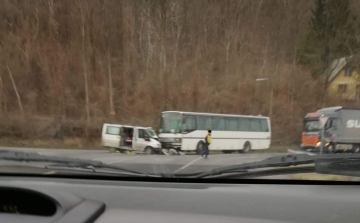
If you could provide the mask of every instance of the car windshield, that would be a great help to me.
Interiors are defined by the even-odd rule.
[[[336,154],[351,154],[355,157],[360,151],[360,18],[360,0],[138,0],[124,1],[114,0],[90,1],[84,0],[68,1],[50,0],[12,1],[0,1],[2,20],[0,31],[0,162],[5,165],[17,163],[39,167],[38,162],[50,159],[42,157],[24,162],[14,154],[9,155],[5,150],[36,153],[43,156],[82,159],[87,161],[74,164],[74,160],[54,159],[58,166],[63,165],[76,171],[92,166],[99,174],[104,168],[148,177],[151,173],[159,177],[189,177],[193,173],[208,175],[229,174],[235,170],[222,171],[217,168],[266,160],[271,157],[298,154],[327,157]],[[284,179],[353,180],[358,179],[301,172],[293,175],[284,170],[284,174],[273,174],[267,177]],[[241,167],[237,173],[246,174],[258,168],[283,169],[273,163]],[[320,127],[320,119],[326,123],[323,132]],[[305,160],[307,165],[315,165],[315,160]],[[9,169],[0,167],[0,173]]]

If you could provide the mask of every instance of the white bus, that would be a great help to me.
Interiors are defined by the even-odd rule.
[[[211,150],[223,151],[225,153],[230,153],[234,151],[245,152],[252,150],[258,150],[267,149],[270,147],[271,135],[271,127],[269,117],[257,116],[231,115],[222,114],[202,113],[174,111],[165,111],[161,113],[161,122],[159,130],[159,139],[162,145],[162,148],[168,149],[172,148],[178,151],[195,151],[199,154],[202,152],[206,135],[208,130],[212,130],[212,142],[209,148]]]

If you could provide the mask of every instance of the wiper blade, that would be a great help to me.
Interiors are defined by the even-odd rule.
[[[106,164],[100,161],[89,160],[73,158],[64,157],[52,156],[41,155],[37,153],[33,153],[17,151],[4,150],[0,150],[0,160],[22,161],[29,162],[48,162],[62,164],[66,165],[68,167],[73,167],[91,169],[88,167],[92,167],[95,172],[97,168],[101,168],[114,170],[121,171],[125,173],[131,173],[137,175],[149,177],[160,177],[157,175],[148,175],[150,174],[140,172],[117,166]]]
[[[300,165],[305,164],[310,164],[315,162],[315,157],[307,154],[303,154],[295,155],[290,154],[288,155],[283,155],[271,157],[261,161],[256,161],[251,163],[247,163],[229,166],[213,169],[210,171],[205,172],[197,175],[196,178],[201,178],[209,176],[219,175],[228,173],[232,173],[242,171],[247,171],[251,169],[255,169],[271,167],[284,167]]]
[[[359,177],[360,175],[360,155],[355,155],[357,156],[353,156],[331,157],[319,157],[315,162],[315,170],[317,173],[324,174],[342,175],[349,176],[354,176]]]
[[[266,169],[249,171],[237,172],[232,172],[224,174],[219,175],[207,176],[206,179],[213,178],[219,179],[240,178],[247,178],[262,177],[280,175],[296,174],[303,173],[314,173],[315,171],[315,167],[313,166],[300,166],[296,167],[290,167],[274,168],[270,168]]]
[[[203,177],[217,176],[225,174],[229,174],[239,176],[248,176],[255,173],[248,170],[257,169],[275,167],[286,167],[302,165],[309,164],[315,164],[315,168],[313,168],[313,172],[320,173],[334,174],[334,168],[335,162],[339,166],[341,162],[343,166],[344,164],[349,165],[348,166],[357,164],[359,173],[355,176],[360,176],[360,154],[337,154],[319,155],[297,154],[288,154],[286,155],[282,155],[271,157],[261,161],[257,161],[250,163],[246,163],[218,168],[205,172],[201,173],[191,174],[175,175],[176,178],[181,176],[186,177],[205,178]],[[272,170],[278,172],[282,171],[282,174],[290,174],[296,171],[298,174],[300,169],[295,170],[294,168],[288,168],[284,170],[281,169],[277,170]],[[332,172],[328,168],[327,170],[324,162],[327,162],[329,165],[334,163]],[[305,168],[303,172],[311,172],[311,168]],[[268,171],[268,175],[273,175],[272,171]],[[321,170],[319,164],[323,164],[323,168]],[[345,175],[343,171],[338,173]],[[355,174],[353,169],[353,174]],[[228,177],[231,175],[226,175]]]

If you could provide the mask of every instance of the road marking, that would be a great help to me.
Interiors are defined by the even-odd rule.
[[[106,162],[106,164],[111,164],[118,163],[124,161],[134,160],[140,157],[133,157],[131,158],[118,160],[116,161]]]
[[[164,162],[173,161],[174,159],[169,157],[161,156],[151,156],[156,160],[154,161],[160,162]]]
[[[201,157],[198,158],[194,160],[193,160],[187,164],[174,171],[173,173],[177,173],[177,172],[186,168],[199,160],[203,158]]]

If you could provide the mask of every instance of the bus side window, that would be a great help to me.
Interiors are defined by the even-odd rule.
[[[268,132],[269,131],[268,124],[267,120],[265,119],[261,119],[261,128],[262,132]]]
[[[259,132],[261,131],[261,127],[260,120],[258,119],[251,119],[250,122],[250,131],[255,132]]]
[[[242,131],[250,131],[250,127],[249,124],[250,126],[249,119],[247,118],[239,118],[239,130]]]
[[[184,115],[183,118],[183,126],[182,130],[185,134],[185,132],[190,132],[196,130],[196,116],[186,115]]]
[[[197,115],[197,130],[210,130],[212,127],[212,117],[208,116],[203,116],[199,115],[198,117]]]
[[[219,117],[215,116],[214,115],[213,120],[212,130],[224,131],[225,129],[225,118],[223,117]]]
[[[225,129],[228,131],[238,131],[238,122],[237,118],[226,118],[225,121]]]

